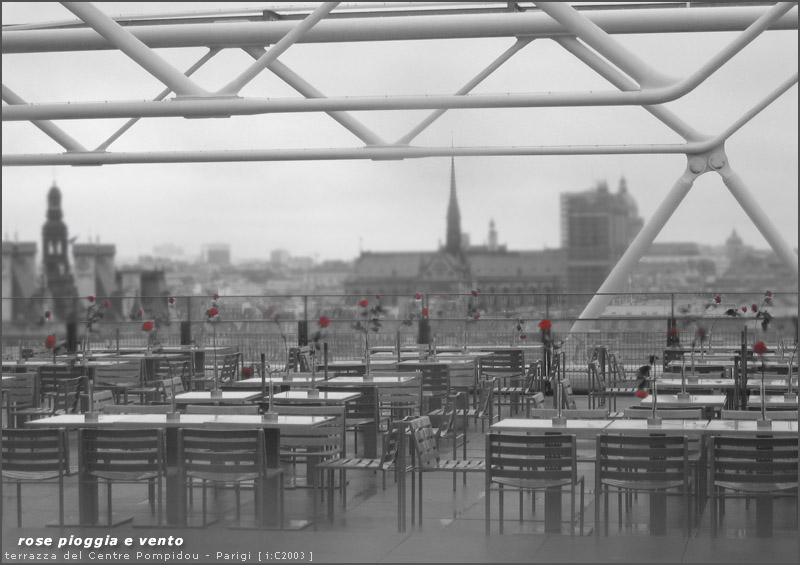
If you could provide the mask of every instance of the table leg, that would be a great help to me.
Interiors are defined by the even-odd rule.
[[[166,492],[165,493],[165,514],[167,524],[184,524],[186,519],[185,514],[185,497],[184,486],[178,472],[178,427],[171,427],[166,429],[165,433],[167,466],[167,475],[165,483]]]
[[[666,535],[666,507],[667,497],[665,492],[661,491],[652,491],[650,495],[650,535]]]
[[[772,537],[773,531],[773,499],[770,494],[756,496],[756,537]]]
[[[562,514],[562,491],[561,487],[552,487],[545,490],[545,531],[557,533],[561,532]]]

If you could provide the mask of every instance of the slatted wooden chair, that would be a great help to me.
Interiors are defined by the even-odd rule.
[[[38,389],[38,376],[34,373],[14,373],[10,378],[3,381],[3,392],[5,403],[4,408],[7,420],[6,428],[19,428],[26,421],[36,413],[40,403],[40,395]]]
[[[566,377],[560,380],[561,390],[562,408],[573,410],[577,409],[577,405],[575,397],[569,379]],[[557,392],[554,392],[554,395],[557,395]]]
[[[755,496],[762,498],[765,502],[778,497],[798,497],[798,441],[796,437],[738,437],[716,436],[711,439],[711,449],[709,458],[711,489],[711,536],[716,537],[724,511],[725,498]],[[768,511],[759,516],[756,525],[759,535],[771,535],[772,508],[768,506]]]
[[[488,421],[489,425],[499,420],[499,415],[495,410],[494,394],[497,387],[495,380],[485,380],[478,383],[477,400],[477,406],[474,408],[464,407],[463,412],[469,420],[471,417],[476,423],[479,419],[481,423],[481,431],[483,434],[485,427],[485,422]]]
[[[228,384],[238,379],[240,375],[239,368],[240,357],[239,353],[229,353],[224,355],[222,365],[219,371],[218,379],[220,384]]]
[[[409,416],[417,416],[421,414],[422,398],[422,389],[421,380],[405,385],[382,387],[378,388],[379,413],[381,429],[385,431],[389,429],[391,422],[405,418]]]
[[[340,487],[340,495],[342,511],[346,511],[347,489],[347,482],[346,475],[347,471],[370,471],[374,473],[381,472],[382,476],[382,488],[386,489],[386,472],[395,471],[395,478],[398,472],[406,472],[410,469],[409,465],[404,471],[397,470],[397,453],[399,442],[399,435],[404,428],[402,422],[394,422],[386,435],[382,457],[376,458],[341,457],[329,459],[318,463],[316,467],[317,471],[320,475],[317,484],[326,484],[321,475],[327,473],[328,505],[328,520],[332,521],[334,517],[334,499],[333,492],[335,484],[334,471],[341,471]],[[314,516],[317,512],[317,497],[314,496]]]
[[[81,395],[86,389],[86,380],[83,376],[75,378],[59,378],[48,386],[48,394],[38,402],[37,406],[15,410],[14,416],[31,419],[35,419],[63,414],[82,413]]]
[[[49,482],[58,482],[58,524],[64,526],[64,478],[70,474],[69,459],[69,451],[65,429],[4,429],[2,431],[2,483],[15,484],[17,501],[17,526],[22,528],[22,485],[27,483],[38,484]]]
[[[694,482],[691,477],[688,438],[679,436],[655,436],[635,437],[620,435],[599,434],[597,438],[596,450],[597,458],[595,469],[595,523],[596,535],[600,534],[600,510],[603,505],[605,512],[604,529],[607,536],[609,528],[609,492],[614,489],[619,495],[619,521],[622,522],[622,495],[640,491],[649,492],[652,498],[654,494],[663,493],[674,489],[682,496],[686,520],[683,521],[685,535],[690,535],[692,524],[692,508],[690,501]]]
[[[438,363],[422,363],[414,368],[421,372],[421,414],[428,414],[443,407],[445,400],[451,391],[451,383],[449,366]]]
[[[437,432],[433,429],[429,416],[423,416],[408,421],[408,425],[413,438],[414,451],[412,476],[418,477],[418,517],[420,526],[422,525],[423,505],[423,474],[431,472],[466,473],[483,473],[485,469],[485,463],[483,459],[442,459],[439,453]],[[412,502],[412,525],[414,521],[415,494],[416,481],[412,478],[411,498]]]
[[[187,391],[190,390],[192,377],[191,372],[191,364],[189,356],[185,357],[174,358],[166,356],[163,359],[159,360],[156,371],[156,380],[161,381],[176,377],[182,380],[183,390]]]
[[[112,525],[112,483],[136,483],[147,482],[151,490],[155,487],[157,506],[158,526],[161,527],[163,520],[162,503],[163,499],[162,485],[167,473],[164,429],[138,429],[132,430],[101,428],[83,428],[79,432],[80,481],[84,483],[100,480],[105,481],[107,486],[107,514],[108,526]]]
[[[192,482],[199,479],[202,483],[202,527],[207,526],[207,499],[206,488],[208,483],[215,485],[235,485],[237,520],[240,520],[240,492],[242,484],[253,484],[257,520],[263,520],[267,509],[263,508],[261,494],[268,480],[282,476],[282,468],[267,468],[264,433],[263,429],[250,429],[228,430],[192,428],[181,428],[178,435],[178,475],[183,484],[192,488]],[[280,505],[279,524],[283,526],[284,516],[283,482],[279,480]],[[188,517],[188,508],[183,514]]]
[[[345,402],[345,413],[346,431],[353,431],[353,453],[358,454],[358,435],[368,427],[374,427],[374,437],[377,438],[378,414],[378,396],[375,388],[369,387],[358,390],[361,394],[358,398]]]
[[[486,438],[485,497],[485,526],[487,536],[491,531],[491,493],[496,490],[499,494],[499,532],[503,534],[504,504],[504,492],[508,489],[519,490],[519,521],[523,522],[523,492],[530,491],[570,488],[571,516],[570,523],[571,535],[574,535],[576,506],[575,501],[576,487],[580,486],[580,534],[583,535],[584,477],[578,477],[577,445],[575,435],[553,435],[539,436],[509,433],[489,433]]]
[[[150,399],[156,392],[155,387],[147,387],[143,386],[141,374],[141,362],[122,362],[111,365],[102,365],[95,368],[93,387],[94,391],[107,390],[112,392],[116,404],[127,404],[131,401],[130,396],[137,396],[140,404],[145,403],[145,399]]]
[[[508,400],[504,402],[505,396],[499,392],[505,387],[517,387],[523,385],[525,376],[524,353],[522,349],[494,350],[491,355],[479,359],[478,367],[479,380],[494,379],[497,383],[496,400],[498,404],[498,415],[503,405],[508,405],[510,410],[513,410],[514,403],[511,393],[508,394]]]
[[[174,397],[185,392],[184,387],[184,381],[178,376],[155,381],[155,386],[156,392],[152,404],[172,404]]]

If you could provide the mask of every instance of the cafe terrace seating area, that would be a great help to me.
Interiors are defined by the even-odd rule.
[[[738,345],[712,343],[700,353],[665,338],[653,357],[630,358],[610,344],[589,346],[582,367],[568,361],[568,342],[544,338],[517,344],[446,344],[434,334],[426,343],[402,343],[398,332],[394,346],[365,343],[366,356],[339,357],[326,343],[287,347],[283,365],[239,348],[232,333],[214,345],[98,346],[69,353],[8,354],[3,363],[3,543],[16,545],[16,538],[48,531],[80,535],[180,535],[188,552],[278,550],[313,552],[313,560],[360,562],[606,562],[798,562],[798,426],[796,342],[752,342],[744,336]]]

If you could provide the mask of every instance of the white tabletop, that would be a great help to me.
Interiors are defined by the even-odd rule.
[[[767,408],[785,407],[794,408],[798,408],[798,401],[796,397],[793,401],[786,400],[783,394],[778,394],[774,395],[765,395]],[[760,407],[762,403],[761,396],[757,394],[751,394],[748,398],[748,406]],[[792,392],[797,392],[795,388]]]
[[[605,429],[605,433],[615,433],[639,435],[644,434],[656,433],[660,431],[668,433],[678,433],[689,436],[701,436],[705,431],[709,422],[708,420],[686,420],[662,419],[659,425],[649,425],[647,419],[619,419],[614,421]]]
[[[295,402],[306,402],[317,401],[321,403],[332,404],[342,404],[348,401],[353,400],[361,396],[361,393],[357,392],[331,391],[318,391],[315,396],[310,396],[308,390],[297,390],[293,391],[286,391],[273,394],[274,401],[285,404]]]
[[[542,433],[551,432],[560,432],[565,434],[574,435],[580,438],[593,438],[611,424],[613,420],[599,419],[567,419],[565,425],[554,425],[552,419],[533,419],[509,418],[500,421],[490,426],[490,431],[509,432],[538,432]]]
[[[261,415],[224,415],[202,414],[180,414],[180,420],[168,420],[166,414],[104,414],[100,413],[97,421],[86,421],[84,414],[69,414],[43,418],[26,422],[26,426],[41,427],[66,427],[70,428],[91,427],[140,428],[154,427],[221,426],[273,427],[294,426],[317,426],[332,420],[332,417],[293,415],[279,415],[276,421],[264,421]]]
[[[335,377],[323,382],[319,383],[320,388],[332,385],[338,386],[380,387],[406,385],[418,380],[420,376],[416,373],[400,373],[391,376],[387,375],[383,376],[361,377],[363,376],[345,376]]]
[[[228,404],[235,403],[245,403],[262,397],[261,393],[254,391],[221,391],[221,396],[213,397],[211,391],[194,391],[192,392],[187,392],[175,395],[175,402],[180,404],[195,403],[224,403]]]
[[[715,435],[752,435],[755,433],[774,433],[780,435],[797,435],[798,431],[798,422],[790,420],[772,420],[769,429],[762,428],[758,428],[758,422],[754,420],[711,420],[706,429],[707,433]]]
[[[684,407],[713,407],[721,409],[724,405],[726,400],[726,395],[722,394],[716,395],[691,395],[686,399],[681,399],[675,394],[658,394],[657,406],[666,408],[669,407],[677,408]],[[652,407],[653,399],[653,394],[641,400],[640,406]]]

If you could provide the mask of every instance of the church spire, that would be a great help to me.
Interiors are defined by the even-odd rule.
[[[445,252],[454,255],[458,255],[461,251],[461,234],[460,213],[457,200],[455,174],[454,158],[451,156],[451,167],[450,194],[447,215],[447,228],[446,235]]]

